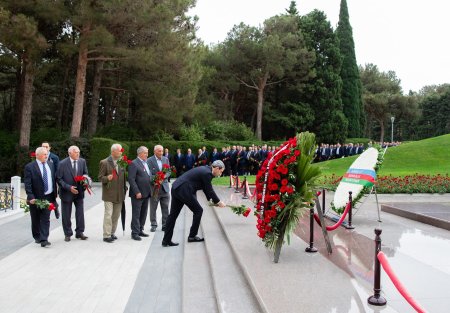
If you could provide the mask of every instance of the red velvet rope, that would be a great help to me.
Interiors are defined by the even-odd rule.
[[[350,209],[351,205],[350,201],[345,208],[345,209],[342,215],[339,220],[335,224],[330,226],[326,226],[326,230],[328,231],[332,231],[336,229],[341,225],[345,218],[347,214]],[[315,212],[314,217],[315,221],[321,226],[320,220],[318,215]]]
[[[384,270],[391,280],[399,292],[412,307],[419,313],[426,312],[411,296],[395,274],[392,269],[385,255],[381,250],[379,253],[378,251],[377,257]]]

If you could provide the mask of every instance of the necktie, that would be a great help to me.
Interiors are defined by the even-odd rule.
[[[73,169],[73,175],[76,176],[77,176],[77,164],[75,160],[73,162],[73,166],[72,171]]]
[[[45,164],[45,162],[42,162],[43,170],[43,178],[44,188],[44,192],[45,194],[48,190],[48,179],[47,172]]]

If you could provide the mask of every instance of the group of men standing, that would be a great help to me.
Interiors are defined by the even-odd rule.
[[[356,144],[351,143],[342,145],[340,143],[334,144],[326,144],[322,143],[321,145],[317,147],[315,161],[317,162],[346,157],[356,155],[363,153],[365,149],[363,144],[356,143]]]
[[[98,178],[102,185],[102,199],[104,203],[103,232],[103,242],[113,243],[118,238],[115,234],[128,187],[128,182],[132,208],[131,227],[131,238],[138,241],[149,235],[143,231],[150,206],[150,232],[155,232],[158,226],[156,210],[160,204],[162,216],[161,225],[165,234],[161,245],[165,247],[179,245],[172,242],[173,228],[183,205],[187,205],[194,214],[192,227],[187,242],[197,242],[204,241],[197,234],[203,210],[196,198],[196,193],[199,189],[204,191],[208,199],[212,199],[217,206],[226,206],[216,195],[211,184],[212,178],[221,175],[226,166],[219,160],[213,161],[210,166],[205,162],[173,183],[171,211],[169,216],[169,205],[171,201],[169,181],[170,171],[165,172],[163,181],[155,185],[154,177],[165,168],[171,168],[168,151],[160,145],[154,146],[154,155],[148,158],[148,147],[142,146],[137,149],[137,158],[130,162],[125,162],[122,157],[123,149],[119,143],[111,145],[111,154],[100,162]],[[26,165],[24,182],[27,195],[27,201],[30,206],[31,224],[33,239],[43,247],[51,245],[49,241],[50,211],[46,208],[38,207],[38,202],[47,201],[57,206],[56,198],[59,194],[61,200],[62,222],[66,242],[70,241],[73,234],[71,222],[72,203],[75,207],[75,216],[76,220],[75,237],[81,240],[89,239],[84,234],[84,195],[86,188],[91,183],[85,159],[80,158],[80,149],[76,146],[69,147],[68,152],[69,156],[60,162],[58,157],[50,152],[50,145],[46,142],[36,150],[36,159]],[[56,208],[55,215],[59,219],[59,212]]]
[[[55,214],[58,219],[60,215],[56,200],[58,193],[61,200],[61,206],[62,224],[65,237],[65,241],[69,241],[73,235],[71,219],[72,211],[72,204],[74,204],[76,209],[75,214],[76,220],[75,237],[82,240],[89,239],[84,234],[85,227],[84,218],[84,190],[76,180],[76,177],[83,177],[90,182],[85,159],[80,158],[80,149],[76,146],[69,147],[68,152],[69,156],[60,162],[58,157],[49,151],[51,148],[48,142],[44,142],[41,147],[36,149],[36,160],[29,163],[25,166],[24,181],[25,189],[30,210],[32,234],[36,243],[40,243],[43,248],[52,244],[48,241],[50,221],[50,211],[45,207],[38,207],[37,201],[44,201],[55,206]]]
[[[173,157],[173,163],[178,177],[184,173],[196,167],[213,163],[214,161],[219,160],[223,162],[225,166],[225,168],[223,172],[224,176],[235,175],[255,175],[258,171],[261,165],[267,157],[269,152],[270,152],[266,144],[260,147],[253,145],[248,147],[237,145],[232,145],[234,146],[222,147],[220,153],[216,147],[210,154],[207,150],[205,146],[201,149],[199,149],[196,155],[193,154],[191,148],[187,149],[187,154],[182,154],[181,149],[177,149],[176,153]]]

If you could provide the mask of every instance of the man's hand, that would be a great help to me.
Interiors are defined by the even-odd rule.
[[[136,195],[136,199],[141,199],[142,198],[142,194],[141,193],[137,193]]]
[[[71,186],[70,189],[71,193],[76,194],[80,193],[79,192],[76,188],[75,186]]]
[[[30,205],[31,204],[35,204],[36,200],[37,199],[31,199],[33,200],[29,200]]]
[[[107,176],[109,182],[110,181],[113,179],[113,175],[111,174]]]
[[[224,202],[220,201],[216,204],[216,205],[220,207],[225,207],[226,206]]]

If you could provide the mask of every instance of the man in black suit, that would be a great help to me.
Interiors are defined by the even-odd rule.
[[[73,235],[71,219],[72,211],[72,202],[75,206],[75,216],[76,220],[75,237],[78,239],[85,240],[89,238],[84,235],[85,226],[84,213],[84,197],[85,189],[83,185],[75,180],[75,177],[84,176],[90,184],[91,179],[89,177],[86,162],[83,158],[80,158],[80,149],[76,146],[70,146],[68,150],[69,156],[61,161],[57,171],[56,177],[59,187],[59,192],[61,200],[62,222],[66,242],[69,242],[72,235]]]
[[[40,243],[43,248],[52,244],[48,241],[50,221],[50,210],[38,208],[35,203],[37,199],[42,200],[46,200],[56,205],[56,201],[57,191],[54,166],[52,162],[48,162],[48,152],[46,148],[40,147],[35,150],[36,156],[36,160],[31,162],[26,165],[24,173],[24,183],[27,196],[27,201],[30,205],[30,210],[32,234],[36,243]]]
[[[131,235],[132,239],[140,241],[142,237],[148,237],[149,235],[143,232],[149,205],[149,200],[151,196],[151,173],[147,162],[148,150],[145,146],[140,146],[137,150],[138,157],[128,166],[128,181],[130,186],[129,195],[131,199],[132,208]]]
[[[47,157],[48,162],[53,163],[53,165],[55,173],[57,172],[60,160],[58,156],[49,150],[51,150],[51,147],[49,143],[50,142],[43,142],[40,146],[46,148],[48,153],[48,159]],[[60,213],[57,207],[56,207],[54,211],[55,212],[55,216],[58,220],[60,216]]]
[[[162,231],[164,231],[166,226],[166,221],[169,213],[170,193],[169,181],[168,180],[170,177],[170,171],[166,175],[160,187],[159,191],[156,196],[155,190],[156,187],[152,183],[152,196],[150,200],[150,217],[151,227],[150,231],[155,232],[158,226],[157,221],[157,211],[158,203],[160,204],[162,217],[161,223],[162,225]],[[168,166],[170,169],[170,164],[169,159],[163,156],[163,145],[156,145],[154,148],[154,155],[147,160],[148,165],[152,176],[163,170],[163,166]]]
[[[165,234],[161,245],[165,247],[172,246],[176,246],[179,244],[172,242],[173,231],[175,226],[176,220],[180,212],[184,205],[187,205],[189,209],[193,212],[193,220],[188,238],[188,242],[200,242],[205,240],[197,236],[198,231],[203,211],[202,207],[197,200],[196,196],[197,190],[203,190],[208,200],[212,199],[213,202],[220,207],[224,207],[225,205],[218,197],[214,191],[211,183],[212,177],[219,177],[222,173],[225,167],[224,163],[218,159],[209,166],[201,166],[186,172],[183,176],[176,180],[172,187],[171,194],[172,198],[170,214],[167,220]]]
[[[176,170],[176,174],[177,178],[181,176],[183,174],[184,156],[181,152],[181,149],[177,149],[177,152],[175,156],[174,157],[174,165]]]
[[[183,167],[184,171],[188,171],[192,169],[194,167],[196,160],[195,156],[192,153],[192,151],[189,147],[185,156],[184,161],[184,165]]]

